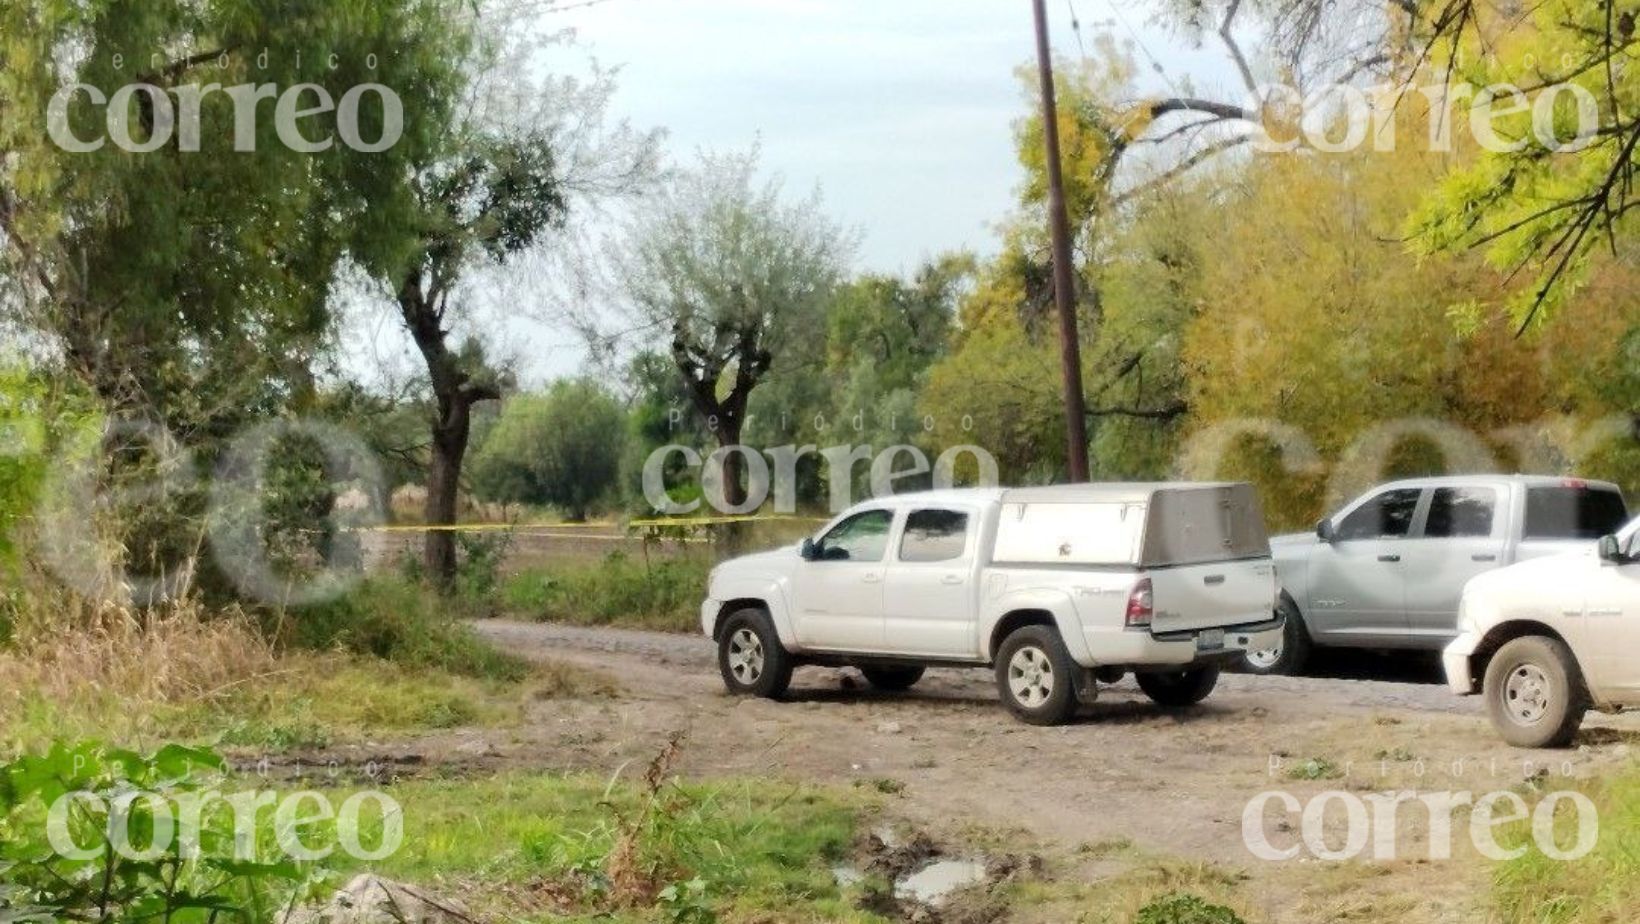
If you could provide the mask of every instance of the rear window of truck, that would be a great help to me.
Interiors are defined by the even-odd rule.
[[[1618,531],[1629,520],[1626,505],[1620,493],[1611,490],[1572,486],[1528,488],[1524,534],[1525,539],[1564,539],[1595,540]]]

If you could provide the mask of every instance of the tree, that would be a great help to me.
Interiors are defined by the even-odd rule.
[[[1637,276],[1632,251],[1597,264],[1584,295],[1541,324],[1535,336],[1517,338],[1504,316],[1459,307],[1487,301],[1500,290],[1495,276],[1472,252],[1438,253],[1410,266],[1395,229],[1446,169],[1444,156],[1407,147],[1393,152],[1360,152],[1320,158],[1296,154],[1263,156],[1241,167],[1213,208],[1203,210],[1194,223],[1202,240],[1198,314],[1182,331],[1191,442],[1206,446],[1209,431],[1242,420],[1273,422],[1295,437],[1284,460],[1275,450],[1280,433],[1251,428],[1218,459],[1218,470],[1193,469],[1190,475],[1250,479],[1259,485],[1273,523],[1304,526],[1358,489],[1384,478],[1494,465],[1518,471],[1570,472],[1631,482],[1636,472],[1631,440],[1619,432],[1602,439],[1590,426],[1616,412],[1632,411],[1634,391],[1620,398],[1605,386],[1624,387],[1625,342],[1640,326],[1625,290]],[[1356,465],[1361,439],[1383,423],[1432,419],[1480,451],[1467,458],[1455,442],[1441,448],[1414,426],[1373,466]],[[1593,436],[1571,440],[1552,431],[1562,427]]]
[[[855,366],[869,366],[881,392],[912,388],[929,365],[945,352],[955,315],[956,301],[975,270],[977,261],[969,254],[948,254],[921,266],[910,280],[879,274],[864,274],[841,287],[827,314],[825,363],[828,378],[845,378]]]
[[[277,406],[310,386],[309,366],[328,331],[330,287],[344,253],[378,222],[390,222],[406,203],[391,178],[427,150],[427,137],[447,122],[448,99],[460,80],[451,63],[462,55],[467,33],[457,0],[395,0],[389,3],[251,0],[135,13],[127,4],[96,0],[81,4],[7,4],[0,26],[8,40],[0,107],[7,115],[0,139],[0,228],[7,264],[28,296],[30,329],[45,337],[113,410],[158,418],[187,435],[220,430],[220,419]],[[307,138],[332,137],[326,152],[294,151],[264,104],[259,119],[242,119],[238,101],[224,90],[201,95],[197,152],[184,149],[189,124],[178,116],[169,140],[150,153],[131,154],[114,144],[107,122],[123,122],[135,143],[165,140],[152,95],[137,92],[126,111],[111,113],[86,92],[70,94],[61,120],[69,133],[98,150],[69,152],[46,137],[52,98],[62,87],[84,83],[108,94],[127,84],[147,84],[167,93],[203,82],[228,86],[246,82],[318,86],[334,101],[359,85],[378,83],[396,88],[405,116],[405,135],[385,150],[370,153],[340,142],[337,113],[316,115],[299,127]],[[370,141],[385,112],[360,104],[361,134]],[[72,61],[72,71],[57,73],[56,61]],[[187,49],[153,57],[154,49]],[[316,45],[334,56],[311,54]]]
[[[485,260],[497,266],[532,245],[560,219],[566,206],[553,172],[553,153],[542,138],[512,139],[482,132],[458,132],[442,157],[425,163],[411,179],[421,211],[413,256],[403,265],[376,269],[399,282],[396,299],[400,318],[424,361],[433,398],[425,518],[427,526],[454,525],[475,403],[501,399],[500,383],[485,371],[476,343],[461,350],[452,345],[452,326],[462,303],[458,287],[464,275]],[[454,580],[457,565],[454,535],[434,528],[426,533],[423,564],[428,575],[444,587]]]
[[[1413,33],[1422,44],[1414,65],[1405,76],[1408,82],[1430,76],[1481,88],[1476,99],[1492,105],[1492,87],[1505,87],[1491,116],[1500,143],[1457,165],[1410,220],[1410,231],[1425,252],[1477,248],[1511,278],[1527,273],[1532,284],[1510,292],[1503,301],[1522,332],[1546,313],[1563,308],[1587,276],[1597,249],[1614,251],[1633,227],[1640,140],[1640,40],[1636,33],[1634,12],[1611,3],[1492,5],[1466,0],[1444,0],[1419,6]],[[1579,94],[1594,105],[1586,135],[1579,136]],[[1534,108],[1552,112],[1552,131],[1534,131]],[[1516,106],[1508,99],[1513,88],[1521,92],[1527,105]]]
[[[517,301],[504,271],[548,259],[568,221],[572,203],[626,191],[650,172],[655,135],[630,132],[622,122],[607,132],[603,123],[613,79],[599,69],[589,83],[539,74],[541,42],[520,22],[504,14],[488,20],[470,54],[459,63],[468,81],[463,106],[440,131],[438,147],[402,177],[414,204],[403,223],[354,253],[371,278],[391,292],[399,319],[426,366],[432,407],[425,516],[428,526],[453,525],[476,405],[502,397],[501,382],[487,361],[481,307],[486,296]],[[449,587],[456,573],[456,542],[450,530],[428,530],[422,551],[426,573],[442,587]]]
[[[456,66],[467,47],[470,17],[462,0],[236,0],[206,4],[142,4],[87,0],[73,3],[8,3],[0,7],[0,242],[0,303],[11,315],[4,320],[54,369],[64,369],[101,401],[112,425],[167,432],[208,468],[228,436],[257,421],[308,408],[314,393],[314,360],[325,351],[333,317],[332,287],[345,257],[408,211],[402,177],[442,131],[461,82]],[[367,83],[392,87],[403,110],[404,135],[381,151],[364,149],[385,135],[388,107],[367,93],[358,108],[361,148],[342,143],[339,111],[304,116],[297,127],[306,139],[332,138],[331,148],[316,153],[293,148],[266,100],[253,120],[234,94],[211,87],[271,84],[283,92],[301,85],[303,109],[325,94],[335,103]],[[186,573],[199,547],[204,495],[197,485],[140,511],[119,509],[115,526],[127,563],[153,564],[153,573]],[[151,478],[156,463],[138,440],[111,439],[94,458],[104,487],[123,477]],[[130,104],[112,112],[89,91],[68,92],[66,106],[53,106],[54,95],[81,84]],[[181,100],[189,87],[200,87],[197,137]],[[65,131],[96,150],[70,151],[59,145]],[[124,151],[110,122],[149,152]],[[114,96],[130,84],[158,88]],[[163,98],[177,119],[161,118]]]
[[[606,497],[618,481],[628,417],[618,400],[594,382],[582,380],[555,382],[544,395],[518,395],[505,403],[497,424],[475,457],[473,483],[477,495],[500,502],[556,506],[572,521],[584,521],[593,504]]]
[[[641,328],[665,336],[673,360],[687,387],[694,406],[722,447],[740,444],[751,394],[781,358],[818,340],[823,311],[851,249],[850,237],[821,214],[818,193],[800,204],[783,203],[778,179],[758,186],[754,155],[704,156],[695,170],[684,172],[632,229],[617,259],[617,271]],[[726,453],[721,468],[723,498],[731,507],[745,503],[744,461],[738,453]]]

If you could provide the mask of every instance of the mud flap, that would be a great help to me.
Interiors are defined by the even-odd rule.
[[[1077,672],[1074,685],[1076,698],[1079,703],[1088,704],[1096,702],[1098,694],[1098,684],[1095,670],[1083,668]]]

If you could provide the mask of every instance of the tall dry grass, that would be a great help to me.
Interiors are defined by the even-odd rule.
[[[174,601],[139,612],[122,605],[94,602],[65,591],[32,588],[15,617],[12,644],[0,650],[0,715],[29,695],[62,704],[112,696],[148,704],[177,703],[210,699],[276,669],[276,653],[247,616],[237,611],[210,611],[192,600]]]

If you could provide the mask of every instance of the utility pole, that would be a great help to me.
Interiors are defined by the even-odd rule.
[[[1067,445],[1067,468],[1071,482],[1089,481],[1085,407],[1082,382],[1072,259],[1071,235],[1064,191],[1056,101],[1045,0],[1033,0],[1045,136],[1055,300],[1059,321]]]

